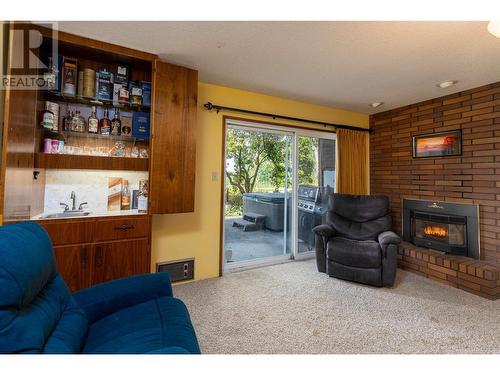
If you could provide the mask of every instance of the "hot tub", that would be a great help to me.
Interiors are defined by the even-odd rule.
[[[266,216],[265,224],[265,228],[274,231],[284,231],[284,209],[285,193],[243,193],[243,214],[248,213],[254,213],[264,215]],[[290,195],[286,200],[290,201]]]

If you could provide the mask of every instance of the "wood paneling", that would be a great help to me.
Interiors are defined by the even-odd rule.
[[[153,80],[153,96],[154,110],[152,114],[152,143],[150,181],[150,195],[151,213],[156,214],[190,212],[194,211],[196,150],[197,77],[197,71],[166,63],[157,60],[154,65]]]
[[[500,81],[492,84],[414,104],[370,116],[371,135],[370,144],[371,194],[386,194],[390,199],[395,229],[401,234],[401,203],[404,198],[479,204],[479,212],[481,259],[500,265]],[[412,136],[461,128],[463,154],[459,156],[424,158],[412,158]]]
[[[151,232],[150,216],[145,215],[143,216],[130,216],[125,218],[105,219],[97,219],[95,238],[96,241],[119,240],[128,238],[149,237]]]
[[[129,158],[97,156],[77,155],[69,155],[53,154],[37,153],[35,156],[35,168],[60,169],[85,169],[108,170],[121,170],[144,171],[148,171],[149,159],[143,158]]]
[[[122,277],[149,272],[150,247],[148,238],[140,239],[108,242],[95,244],[95,251],[93,261],[93,270],[92,283],[96,284]]]
[[[93,54],[104,54],[108,57],[108,54],[114,54],[121,55],[122,61],[124,57],[129,57],[133,62],[133,59],[139,59],[151,62],[156,59],[156,55],[122,46],[101,41],[84,37],[60,31],[57,31],[56,36],[60,43],[71,45],[75,45],[79,48],[86,48],[94,50]],[[38,27],[45,38],[52,38],[54,35],[52,30],[42,27]],[[87,54],[87,56],[93,55],[92,54]]]
[[[32,195],[33,165],[35,138],[34,130],[36,118],[37,90],[12,90],[8,89],[5,96],[4,125],[2,153],[2,171],[3,193],[2,197],[4,220],[9,221],[24,220],[29,219],[33,197]],[[8,73],[15,75],[30,74],[29,68],[23,69],[18,68],[13,70],[12,65],[15,58],[23,54],[25,49],[15,41],[10,33],[9,38],[9,58],[7,64]],[[22,28],[23,24],[16,27]]]
[[[93,253],[93,244],[81,244],[83,245],[59,246],[54,247],[54,253],[56,260],[58,270],[68,286],[71,292],[91,286],[91,257]]]

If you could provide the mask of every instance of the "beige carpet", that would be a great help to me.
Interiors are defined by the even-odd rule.
[[[396,285],[392,288],[374,288],[331,278],[317,272],[314,259],[289,263],[225,275],[221,278],[201,281],[175,286],[174,293],[186,303],[190,311],[203,353],[231,354],[236,353],[451,353],[500,353],[500,301],[491,301],[398,269]]]

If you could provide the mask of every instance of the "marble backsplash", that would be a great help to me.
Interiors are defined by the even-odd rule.
[[[120,177],[128,180],[130,191],[138,189],[139,181],[144,179],[148,179],[148,172],[142,171],[113,171],[91,170],[50,170],[46,170],[45,183],[44,213],[52,213],[61,212],[63,209],[60,203],[66,203],[71,207],[71,202],[70,195],[73,190],[76,195],[76,209],[82,201],[88,203],[84,209],[93,213],[102,213],[107,212],[107,204],[108,182],[108,177]]]

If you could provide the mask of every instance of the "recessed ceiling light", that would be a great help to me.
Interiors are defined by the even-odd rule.
[[[500,21],[490,21],[487,28],[490,33],[498,38],[500,38]]]
[[[447,80],[449,81],[444,81],[438,84],[437,83],[437,87],[444,89],[450,87],[454,85],[459,81],[456,80]]]
[[[376,108],[384,104],[384,102],[372,102],[374,103],[370,103],[369,106],[373,107],[371,108]]]

